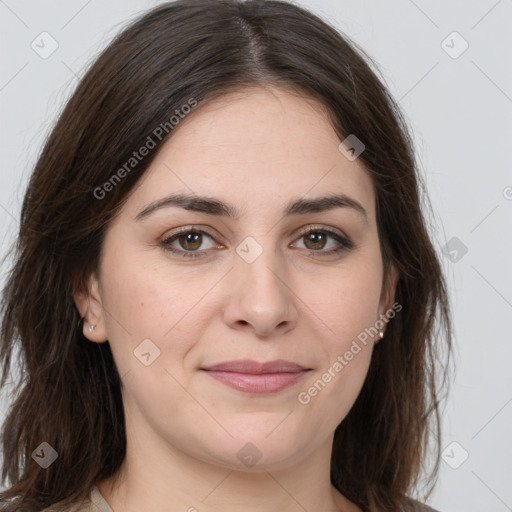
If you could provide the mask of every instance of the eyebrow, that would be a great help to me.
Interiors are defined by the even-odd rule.
[[[233,206],[219,199],[205,196],[190,195],[184,194],[172,194],[163,198],[157,200],[151,203],[138,213],[134,220],[138,221],[147,217],[154,212],[163,208],[172,207],[179,207],[189,211],[204,213],[210,215],[226,217],[236,219],[240,218],[240,212]],[[356,200],[344,194],[334,194],[326,196],[312,199],[306,199],[302,198],[290,201],[284,208],[283,213],[285,217],[302,215],[310,213],[327,211],[336,208],[349,208],[357,212],[368,224],[368,218],[367,213],[363,206]]]

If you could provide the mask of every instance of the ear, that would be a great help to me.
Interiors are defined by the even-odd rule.
[[[91,341],[98,343],[107,342],[107,337],[104,311],[98,278],[94,272],[89,277],[86,285],[76,291],[73,295],[74,301],[81,316],[84,319],[82,328],[84,336]],[[90,332],[89,327],[90,325],[94,326],[94,330]]]
[[[398,272],[395,266],[391,262],[386,273],[383,280],[383,285],[379,305],[378,318],[383,320],[386,324],[389,321],[386,312],[392,309],[395,299],[396,286],[398,281]],[[385,330],[385,326],[383,330]]]

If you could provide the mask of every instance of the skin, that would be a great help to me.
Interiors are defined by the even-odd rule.
[[[319,102],[285,89],[268,86],[228,94],[199,107],[180,122],[107,230],[97,274],[91,275],[85,290],[74,297],[84,319],[84,335],[93,343],[109,341],[122,381],[127,434],[127,458],[117,477],[98,482],[99,489],[114,511],[172,511],[231,512],[361,511],[329,484],[330,459],[334,430],[353,406],[364,382],[377,338],[370,339],[344,368],[306,405],[299,402],[298,394],[309,389],[334,362],[348,350],[358,334],[375,323],[393,305],[396,278],[393,268],[385,282],[375,214],[375,198],[372,181],[360,160],[350,161],[338,150],[340,142]],[[243,358],[264,362],[283,358],[311,369],[299,382],[282,391],[260,395],[233,390],[199,369],[208,365]],[[213,196],[231,204],[242,213],[237,220],[190,211],[175,206],[161,209],[138,221],[134,217],[151,202],[177,192]],[[359,202],[366,211],[367,219],[351,208],[339,208],[284,218],[282,208],[292,199],[319,197],[342,192]],[[353,240],[355,248],[322,258],[321,254],[340,245],[330,236],[321,244],[298,232],[308,226],[328,228]],[[209,232],[197,243],[174,239],[171,246],[183,252],[204,252],[201,258],[185,258],[165,251],[163,241],[184,225]],[[146,367],[133,353],[144,339],[149,339],[160,349],[160,356]],[[248,235],[258,242],[264,251],[250,264],[235,251]],[[262,458],[250,468],[237,457],[238,451],[250,441]],[[96,325],[92,334],[87,325]]]

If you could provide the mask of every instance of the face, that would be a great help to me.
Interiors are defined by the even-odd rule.
[[[394,282],[383,288],[383,269],[375,215],[375,198],[371,179],[359,159],[351,161],[339,150],[340,142],[319,103],[282,89],[264,88],[228,94],[191,112],[177,127],[106,232],[98,274],[91,277],[88,297],[76,299],[88,322],[97,325],[93,333],[83,332],[93,342],[109,341],[123,384],[123,399],[128,430],[166,447],[199,460],[233,468],[283,468],[298,462],[327,443],[356,400],[366,376],[376,336],[363,336],[393,305]],[[187,208],[163,199],[178,195],[192,196]],[[337,202],[311,203],[326,196],[340,196]],[[197,200],[200,196],[216,203]]]

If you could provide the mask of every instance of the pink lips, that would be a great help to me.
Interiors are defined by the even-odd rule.
[[[233,388],[244,392],[261,394],[266,393],[273,393],[284,389],[292,385],[303,377],[309,370],[295,363],[283,360],[279,360],[262,363],[250,360],[236,360],[218,364],[201,369],[213,378]]]

